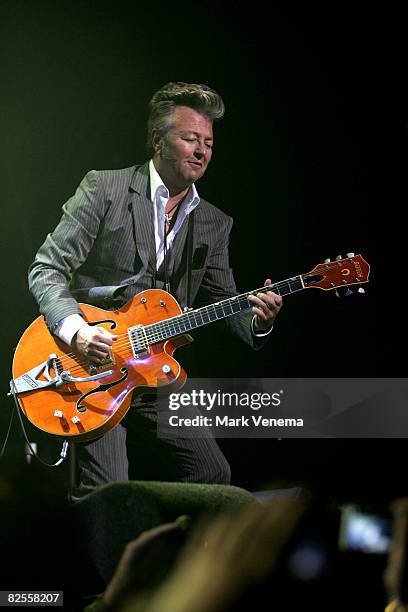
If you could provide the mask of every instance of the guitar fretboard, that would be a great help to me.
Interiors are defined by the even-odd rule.
[[[301,275],[264,287],[194,310],[189,311],[168,319],[148,325],[144,329],[145,337],[149,345],[174,337],[238,313],[244,310],[250,309],[253,305],[248,298],[251,295],[272,291],[282,296],[302,290],[304,286]]]

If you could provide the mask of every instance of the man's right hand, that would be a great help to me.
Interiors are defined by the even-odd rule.
[[[111,333],[101,326],[97,327],[93,327],[86,324],[77,331],[72,340],[72,346],[80,353],[95,363],[101,363],[106,357],[110,355],[112,345],[118,338],[118,336]]]

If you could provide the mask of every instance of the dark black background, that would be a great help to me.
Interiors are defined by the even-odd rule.
[[[59,220],[61,206],[88,170],[125,167],[145,161],[145,132],[148,99],[163,83],[173,80],[208,83],[223,95],[227,110],[224,120],[215,126],[215,154],[208,173],[198,186],[200,193],[235,218],[231,242],[231,262],[241,291],[260,286],[268,276],[277,281],[309,270],[324,259],[352,251],[363,254],[371,266],[371,281],[366,294],[337,301],[332,292],[308,291],[287,298],[267,348],[255,354],[231,340],[208,334],[201,342],[201,375],[279,377],[405,377],[405,350],[404,282],[405,226],[401,216],[406,203],[405,165],[407,156],[406,37],[403,29],[404,15],[387,9],[325,8],[269,9],[257,2],[210,3],[57,2],[14,2],[2,2],[1,36],[2,196],[2,331],[1,353],[2,433],[6,428],[11,403],[5,400],[14,348],[22,332],[37,315],[37,307],[27,290],[26,271],[43,239]],[[266,481],[315,484],[336,494],[383,501],[407,489],[403,469],[406,440],[309,440],[220,441],[233,467],[233,483],[254,489]],[[5,460],[20,456],[22,441],[15,427]],[[56,454],[60,446],[37,436],[45,453]]]

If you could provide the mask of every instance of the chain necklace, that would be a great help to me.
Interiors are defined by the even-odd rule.
[[[175,204],[168,212],[165,212],[165,217],[167,224],[171,220],[175,213],[172,215],[169,214],[176,209],[180,205],[181,201],[181,200]]]

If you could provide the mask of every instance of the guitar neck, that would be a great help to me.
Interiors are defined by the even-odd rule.
[[[177,316],[149,325],[145,327],[145,334],[150,345],[182,334],[249,309],[253,306],[247,297],[259,293],[265,293],[268,291],[272,291],[282,296],[296,292],[305,288],[301,275],[239,295],[224,300],[195,310],[191,310]]]

